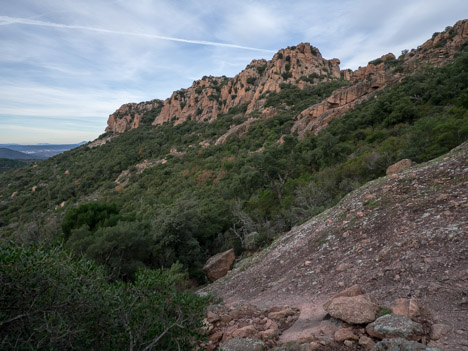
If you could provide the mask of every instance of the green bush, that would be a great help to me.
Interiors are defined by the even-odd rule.
[[[170,270],[160,271],[142,270],[138,272],[134,283],[108,283],[109,278],[106,271],[85,259],[76,259],[69,253],[59,246],[48,249],[37,246],[25,247],[5,243],[0,246],[0,346],[2,350],[157,350],[191,349],[204,337],[200,333],[205,308],[209,302],[207,298],[202,298],[180,290],[185,277],[180,265],[173,266]]]

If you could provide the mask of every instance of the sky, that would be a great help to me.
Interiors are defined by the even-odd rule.
[[[399,55],[402,50],[415,48],[431,37],[434,32],[440,32],[457,21],[468,17],[468,0],[458,0],[235,0],[0,0],[0,144],[71,143],[94,139],[104,132],[108,116],[125,103],[168,98],[174,90],[188,87],[195,81],[206,75],[231,77],[243,70],[253,59],[270,59],[280,49],[306,41],[317,47],[325,58],[340,58],[342,68],[355,69],[389,52]]]

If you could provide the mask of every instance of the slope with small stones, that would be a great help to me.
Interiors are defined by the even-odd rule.
[[[382,304],[390,305],[395,299],[405,297],[416,297],[420,303],[431,311],[435,322],[449,325],[452,331],[444,338],[432,344],[447,350],[467,350],[468,344],[468,143],[465,143],[445,156],[421,165],[417,165],[401,173],[378,179],[355,191],[342,200],[339,204],[280,237],[273,245],[248,260],[240,261],[231,273],[205,289],[223,298],[226,303],[250,303],[262,307],[288,304],[313,309],[330,296],[348,286],[359,284],[368,292],[373,293]],[[317,316],[311,313],[310,322]],[[301,332],[296,325],[295,334]]]

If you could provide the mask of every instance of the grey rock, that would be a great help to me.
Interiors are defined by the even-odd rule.
[[[265,351],[265,345],[263,341],[257,339],[243,338],[233,338],[224,343],[220,348],[220,351]]]
[[[384,339],[375,345],[375,351],[442,351],[441,349],[428,347],[425,345],[415,341],[412,341],[401,338],[393,338],[391,339]]]
[[[378,318],[373,322],[366,326],[366,330],[369,335],[380,339],[389,338],[403,338],[413,340],[419,340],[423,334],[423,330],[421,324],[414,322],[409,318],[405,316],[392,314],[388,314]]]

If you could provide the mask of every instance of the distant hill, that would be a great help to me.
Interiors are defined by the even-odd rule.
[[[75,148],[82,145],[87,143],[87,141],[83,141],[76,144],[44,144],[30,145],[8,144],[0,144],[0,148],[5,148],[22,153],[27,154],[26,159],[45,159]],[[0,156],[1,157],[10,158],[12,157]],[[14,157],[14,159],[19,159],[21,158]]]
[[[14,150],[7,148],[0,148],[0,158],[9,159],[21,160],[35,158],[25,153]]]

